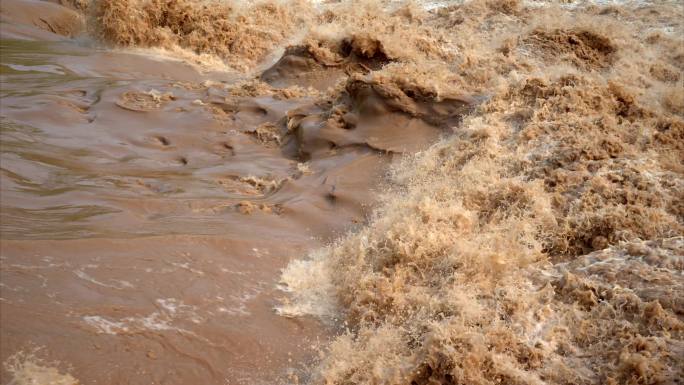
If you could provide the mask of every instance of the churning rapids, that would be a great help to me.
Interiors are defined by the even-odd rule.
[[[351,1],[347,2],[182,0],[3,0],[0,4],[0,236],[0,371],[2,384],[214,384],[441,385],[682,384],[684,376],[684,4],[678,1],[602,2],[490,0],[451,2]]]

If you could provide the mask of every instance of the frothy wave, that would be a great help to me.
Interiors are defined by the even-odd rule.
[[[340,316],[350,328],[332,343],[311,381],[328,384],[563,384],[672,383],[682,371],[683,329],[681,296],[684,292],[682,235],[682,149],[683,109],[675,90],[681,77],[664,75],[681,71],[681,38],[655,31],[652,26],[664,24],[682,31],[681,13],[670,4],[601,7],[587,4],[578,7],[531,9],[515,1],[475,1],[404,19],[407,24],[433,29],[436,37],[448,30],[449,40],[441,40],[443,52],[453,53],[452,59],[442,58],[444,71],[420,71],[436,58],[429,55],[386,55],[394,64],[352,75],[337,89],[338,101],[355,95],[349,83],[364,77],[366,86],[387,75],[400,94],[387,85],[352,102],[352,109],[378,99],[407,115],[419,116],[401,100],[438,106],[440,92],[420,92],[421,77],[445,80],[431,82],[450,91],[482,95],[484,102],[463,120],[448,123],[454,134],[391,169],[391,183],[367,226],[283,270],[282,281],[293,294],[283,308],[286,315],[308,314],[330,318]]]

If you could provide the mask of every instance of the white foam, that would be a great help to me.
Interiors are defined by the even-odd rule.
[[[134,285],[127,281],[123,280],[112,280],[114,279],[108,280],[112,283],[105,283],[96,279],[88,274],[82,269],[78,269],[73,271],[76,276],[84,280],[99,286],[116,289],[120,290],[128,288],[134,288]]]
[[[37,355],[42,348],[38,348],[28,352],[20,351],[9,357],[3,364],[5,370],[11,375],[12,379],[8,381],[8,385],[35,385],[39,384],[50,385],[78,385],[80,382],[68,373],[62,373],[58,367],[59,362],[47,362],[37,357]]]
[[[197,275],[202,276],[205,274],[202,270],[195,269],[191,266],[189,262],[179,263],[181,262],[171,262],[171,266],[172,265],[179,268],[184,269],[196,274]]]
[[[134,317],[126,318],[125,321],[139,326],[143,329],[160,331],[167,330],[181,330],[172,326],[169,319],[158,312],[154,312],[149,315],[145,317]]]
[[[124,334],[130,332],[144,330],[164,331],[165,330],[176,330],[182,332],[188,332],[174,325],[174,322],[180,320],[188,320],[196,324],[203,322],[204,320],[197,312],[197,307],[188,305],[177,299],[173,298],[161,298],[154,301],[159,310],[144,316],[139,316],[127,317],[119,319],[112,319],[97,315],[89,315],[82,318],[89,325],[96,329],[99,333],[112,334]]]
[[[127,326],[122,322],[112,321],[100,316],[94,315],[96,316],[86,316],[82,319],[89,325],[95,328],[101,333],[115,335],[124,332],[128,332]]]
[[[332,273],[325,261],[324,252],[320,251],[312,254],[309,259],[292,261],[282,272],[279,289],[288,293],[288,298],[283,300],[283,303],[275,308],[277,314],[287,317],[295,317],[305,315],[310,315],[325,319],[331,319],[335,314],[336,308],[335,304],[334,289],[332,282]]]

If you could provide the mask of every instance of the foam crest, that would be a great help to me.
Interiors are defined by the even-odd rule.
[[[663,68],[675,66],[683,51],[673,46],[678,39],[651,31],[654,24],[683,25],[665,14],[682,14],[669,5],[548,7],[531,13],[526,5],[513,1],[477,1],[442,7],[420,17],[422,27],[453,31],[449,42],[443,41],[445,51],[457,53],[442,72],[414,70],[428,67],[426,56],[386,54],[392,64],[350,75],[336,95],[351,99],[351,112],[373,100],[384,100],[373,112],[401,111],[402,116],[439,116],[441,97],[455,91],[480,94],[482,103],[463,118],[444,123],[454,134],[392,167],[390,182],[368,224],[303,261],[294,261],[283,273],[283,282],[293,282],[290,307],[310,309],[312,303],[336,303],[327,317],[342,315],[349,329],[333,341],[311,381],[328,384],[566,384],[669,383],[681,372],[682,333],[681,302],[684,286],[681,274],[663,266],[681,263],[682,205],[681,143],[675,141],[684,127],[677,97],[668,97],[660,91],[673,85]],[[654,68],[649,75],[635,69]],[[321,308],[303,313],[320,314]]]

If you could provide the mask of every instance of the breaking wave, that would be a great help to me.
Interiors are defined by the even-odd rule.
[[[199,55],[213,55],[244,71],[263,63],[275,49],[287,45],[280,60],[258,76],[265,89],[296,86],[308,89],[317,103],[287,114],[287,133],[297,137],[299,154],[304,160],[332,147],[363,145],[382,152],[410,154],[391,168],[389,182],[367,224],[302,261],[294,261],[282,274],[283,287],[293,294],[279,311],[288,317],[309,314],[329,319],[339,318],[347,328],[327,348],[323,358],[312,370],[311,382],[331,384],[675,384],[683,374],[684,290],[684,179],[683,10],[680,4],[667,2],[599,6],[587,2],[568,6],[487,0],[427,8],[416,5],[355,2],[351,4],[261,3],[242,7],[229,3],[158,0],[98,1],[89,7],[96,32],[103,41],[120,47],[179,47]]]

